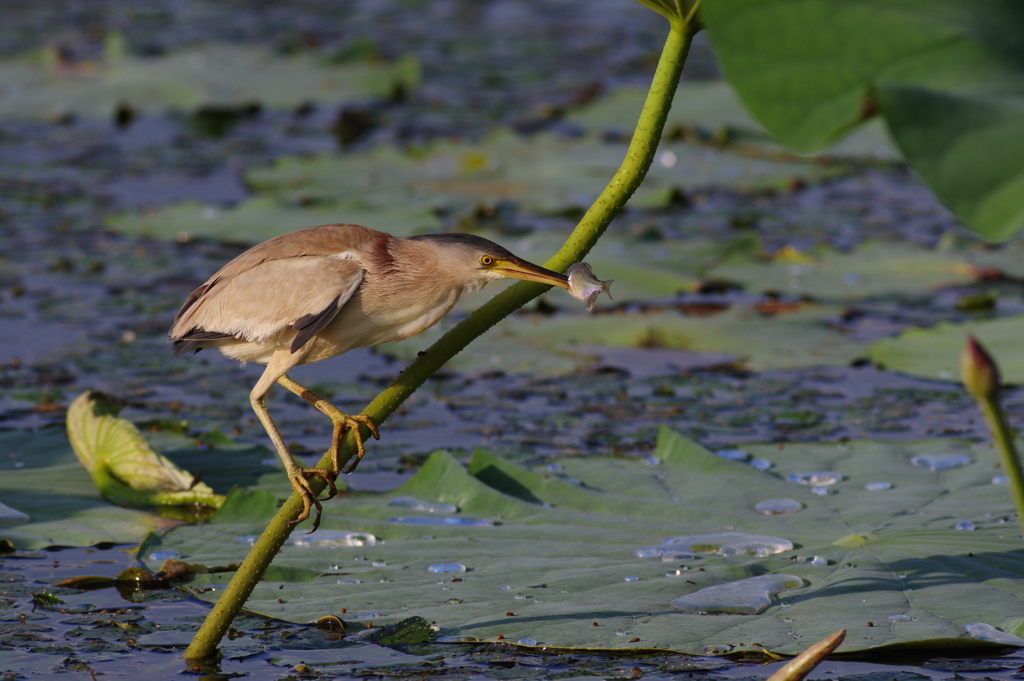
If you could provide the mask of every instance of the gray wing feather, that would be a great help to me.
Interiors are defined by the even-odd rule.
[[[200,332],[244,339],[255,342],[265,340],[289,328],[298,329],[297,345],[293,344],[293,352],[306,343],[334,318],[357,290],[363,279],[363,269],[358,261],[330,256],[304,256],[262,261],[247,269],[210,282],[199,289],[195,300],[190,300],[179,314],[169,335],[172,341],[188,339]]]

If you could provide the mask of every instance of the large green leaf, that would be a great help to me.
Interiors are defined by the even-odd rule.
[[[863,0],[841,3],[824,0],[708,0],[701,9],[726,75],[757,119],[783,142],[804,153],[825,147],[879,109],[906,160],[971,228],[989,239],[1005,239],[1024,227],[1024,47],[1018,37],[1024,32],[1024,6],[1014,0]]]
[[[118,106],[129,105],[137,111],[156,113],[169,109],[190,111],[202,106],[235,106],[255,103],[274,108],[291,108],[307,102],[332,102],[386,95],[396,86],[415,87],[418,83],[418,64],[411,58],[394,64],[374,63],[353,63],[329,65],[309,56],[282,57],[259,48],[225,44],[210,44],[156,58],[109,58],[99,62],[62,66],[38,54],[0,61],[0,82],[5,83],[6,96],[0,96],[0,116],[35,117],[69,113],[94,117],[110,117]]]
[[[749,453],[774,463],[768,473],[718,456],[663,428],[654,459],[574,458],[527,470],[479,450],[467,469],[448,454],[436,452],[408,484],[389,494],[354,493],[327,504],[320,531],[295,537],[274,561],[282,571],[256,587],[248,608],[300,623],[345,609],[344,618],[383,624],[416,615],[438,624],[442,635],[535,639],[541,645],[617,648],[661,647],[696,653],[757,644],[778,652],[793,653],[840,627],[849,630],[844,652],[892,645],[967,651],[987,644],[966,637],[963,626],[982,621],[1012,634],[1024,634],[1022,573],[1024,558],[1006,489],[991,482],[998,458],[991,448],[951,439],[910,443],[861,442],[749,447]],[[669,602],[708,587],[768,573],[787,574],[802,580],[803,588],[783,593],[759,616],[686,614],[670,607]],[[146,541],[142,560],[155,569],[154,550],[175,550],[187,561],[223,565],[238,561],[247,551],[251,524],[227,521],[200,527],[180,527]],[[790,540],[796,548],[765,557],[700,553],[692,560],[635,557],[636,549],[661,545],[664,538],[724,532],[751,533]],[[833,470],[843,476],[827,497],[785,479],[786,474]],[[918,455],[968,455],[972,463],[939,473],[910,463]],[[425,502],[455,505],[459,513],[447,516],[388,503],[409,496]],[[759,501],[790,497],[802,509],[785,515],[766,515],[754,510]],[[194,575],[190,587],[214,586],[199,597],[213,600],[229,575]],[[485,522],[470,526],[394,523],[396,516]],[[435,574],[427,568],[444,562],[465,565],[467,572]],[[342,531],[372,534],[376,544],[364,536],[346,547],[335,536]],[[866,482],[889,481],[891,490],[867,491]],[[299,570],[300,580],[287,581],[287,570]],[[953,529],[967,520],[975,530]]]
[[[1024,383],[1024,355],[1021,351],[1021,339],[1024,335],[1024,317],[1017,316],[1006,318],[968,323],[940,323],[934,327],[909,329],[898,336],[877,341],[867,352],[871,360],[891,370],[939,380],[960,382],[960,355],[969,334],[974,334],[997,360],[1003,382],[1018,384]]]

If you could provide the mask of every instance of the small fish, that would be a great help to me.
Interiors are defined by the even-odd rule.
[[[580,262],[574,264],[568,268],[567,273],[569,284],[569,292],[573,297],[582,302],[586,302],[588,311],[592,311],[596,299],[603,291],[611,298],[609,287],[614,280],[607,280],[603,281],[596,278],[592,269],[587,263]]]

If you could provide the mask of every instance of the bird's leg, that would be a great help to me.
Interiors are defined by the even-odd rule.
[[[281,459],[294,490],[299,494],[303,501],[303,512],[291,523],[296,524],[309,518],[313,507],[316,507],[316,517],[311,532],[316,530],[319,526],[322,510],[322,506],[305,475],[309,473],[319,475],[325,479],[330,487],[333,496],[338,492],[332,478],[337,474],[321,469],[309,469],[298,466],[291,455],[281,435],[267,410],[265,400],[265,393],[259,395],[255,389],[250,397],[253,409],[270,437]]]
[[[360,428],[360,424],[366,425],[375,439],[380,438],[378,429],[369,416],[362,414],[351,416],[343,413],[324,398],[294,381],[286,375],[282,375],[277,382],[306,401],[330,418],[334,426],[332,437],[331,452],[334,474],[340,473],[340,443],[346,429],[351,429],[355,438],[357,449],[357,455],[344,473],[352,473],[365,454],[364,444]]]

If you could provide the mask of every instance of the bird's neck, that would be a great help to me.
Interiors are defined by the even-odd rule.
[[[373,251],[366,276],[373,279],[379,299],[390,301],[391,309],[404,309],[414,316],[421,314],[437,319],[444,315],[455,305],[462,293],[478,289],[480,285],[475,282],[468,282],[444,265],[436,249],[427,241],[390,238]]]

